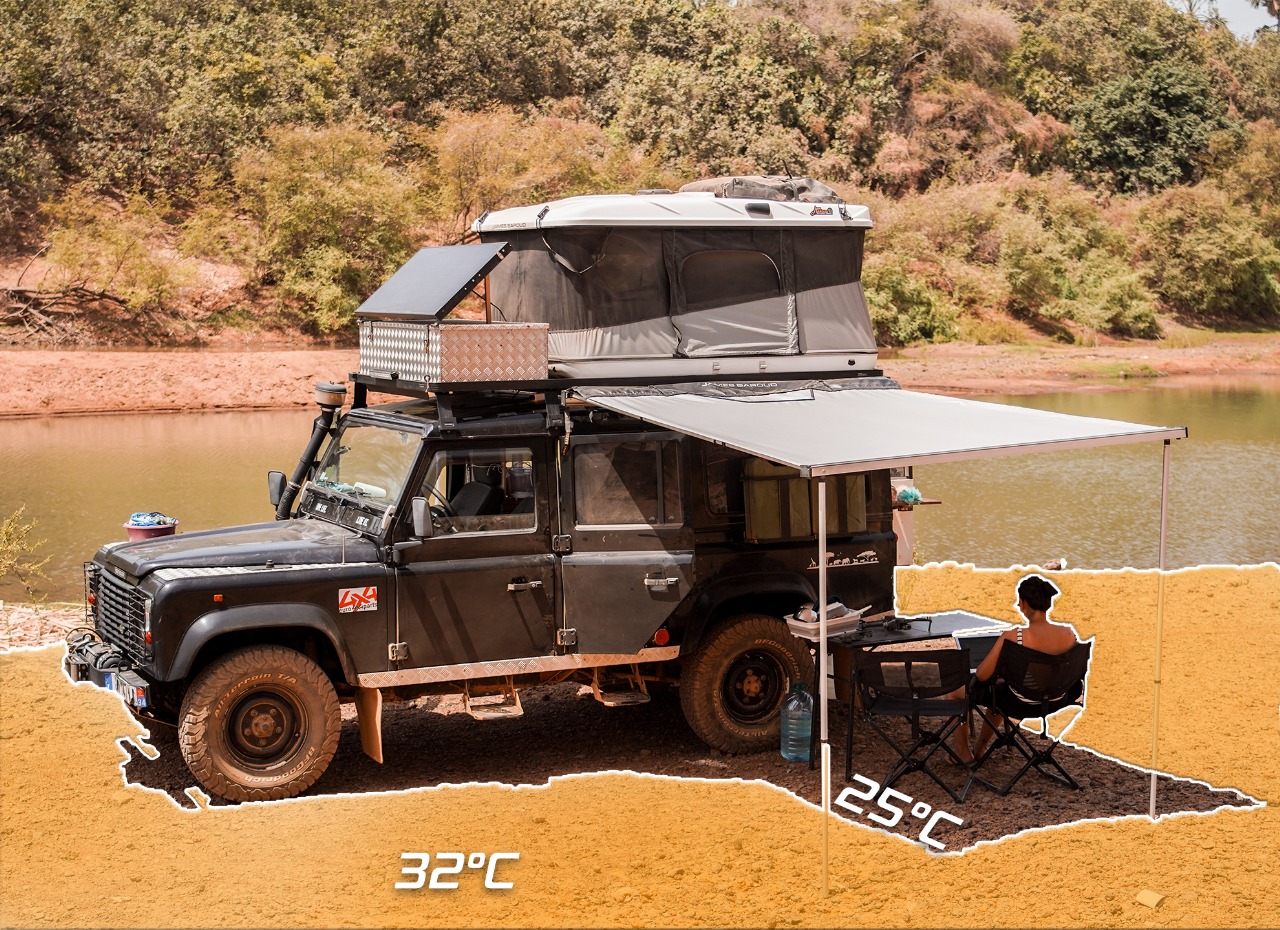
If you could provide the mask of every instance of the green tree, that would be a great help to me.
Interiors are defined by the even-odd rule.
[[[1209,80],[1200,68],[1178,61],[1158,61],[1137,75],[1125,75],[1103,85],[1072,107],[1071,124],[1075,132],[1072,148],[1076,168],[1087,175],[1096,175],[1120,191],[1152,190],[1195,179],[1213,133],[1238,127],[1226,114],[1224,102],[1213,93]]]

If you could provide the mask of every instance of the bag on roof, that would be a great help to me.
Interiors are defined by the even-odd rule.
[[[730,198],[817,203],[844,203],[832,188],[811,178],[774,176],[735,176],[706,179],[692,182],[681,187],[679,192],[709,192],[718,197]]]

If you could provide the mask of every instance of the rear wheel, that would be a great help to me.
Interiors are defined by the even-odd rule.
[[[745,614],[730,618],[712,631],[685,666],[681,674],[680,691],[683,712],[691,728],[708,745],[727,752],[740,753],[777,749],[780,744],[780,708],[792,682],[810,683],[814,666],[805,646],[791,634],[782,620],[761,614]]]
[[[212,662],[195,680],[184,698],[179,721],[179,745],[185,761],[201,785],[212,793],[231,801],[280,799],[295,796],[310,787],[324,773],[336,750],[341,724],[339,705],[332,683],[315,662],[294,650],[276,646],[255,646],[235,651]]]

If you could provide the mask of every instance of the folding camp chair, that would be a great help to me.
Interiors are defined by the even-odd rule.
[[[863,711],[870,725],[898,756],[898,760],[880,783],[887,788],[909,772],[923,771],[959,803],[967,794],[971,779],[958,791],[947,785],[929,765],[930,760],[940,748],[962,769],[965,764],[955,753],[947,741],[969,712],[968,697],[948,698],[943,696],[956,691],[964,693],[970,674],[968,650],[943,649],[923,651],[855,651],[856,673]],[[876,719],[901,716],[910,720],[912,742],[908,745],[895,739]],[[927,728],[921,718],[929,718],[935,725]]]
[[[974,763],[974,780],[1004,796],[1032,768],[1059,784],[1078,790],[1080,786],[1052,755],[1060,739],[1048,736],[1047,717],[1072,705],[1082,706],[1092,641],[1078,643],[1061,655],[1050,655],[1007,640],[1003,643],[992,678],[986,682],[975,681],[970,695],[975,711],[997,734],[996,739]],[[997,750],[1004,747],[1013,747],[1023,755],[1026,764],[1001,787],[977,774]],[[1037,749],[1018,725],[1020,721],[1039,718],[1048,743],[1047,748]],[[999,727],[991,718],[996,714],[1003,716]]]

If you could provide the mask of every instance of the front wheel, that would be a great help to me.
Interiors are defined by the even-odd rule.
[[[707,745],[733,754],[778,749],[780,742],[780,707],[793,682],[811,683],[814,665],[806,647],[794,637],[780,619],[760,614],[743,614],[731,618],[714,629],[686,665],[681,673],[680,693],[683,712],[691,728]]]
[[[254,646],[232,652],[212,662],[195,680],[184,698],[179,721],[179,745],[185,761],[200,784],[213,794],[231,801],[272,800],[292,797],[309,788],[324,772],[336,751],[341,723],[339,704],[331,681],[314,661],[293,650],[276,646]]]

